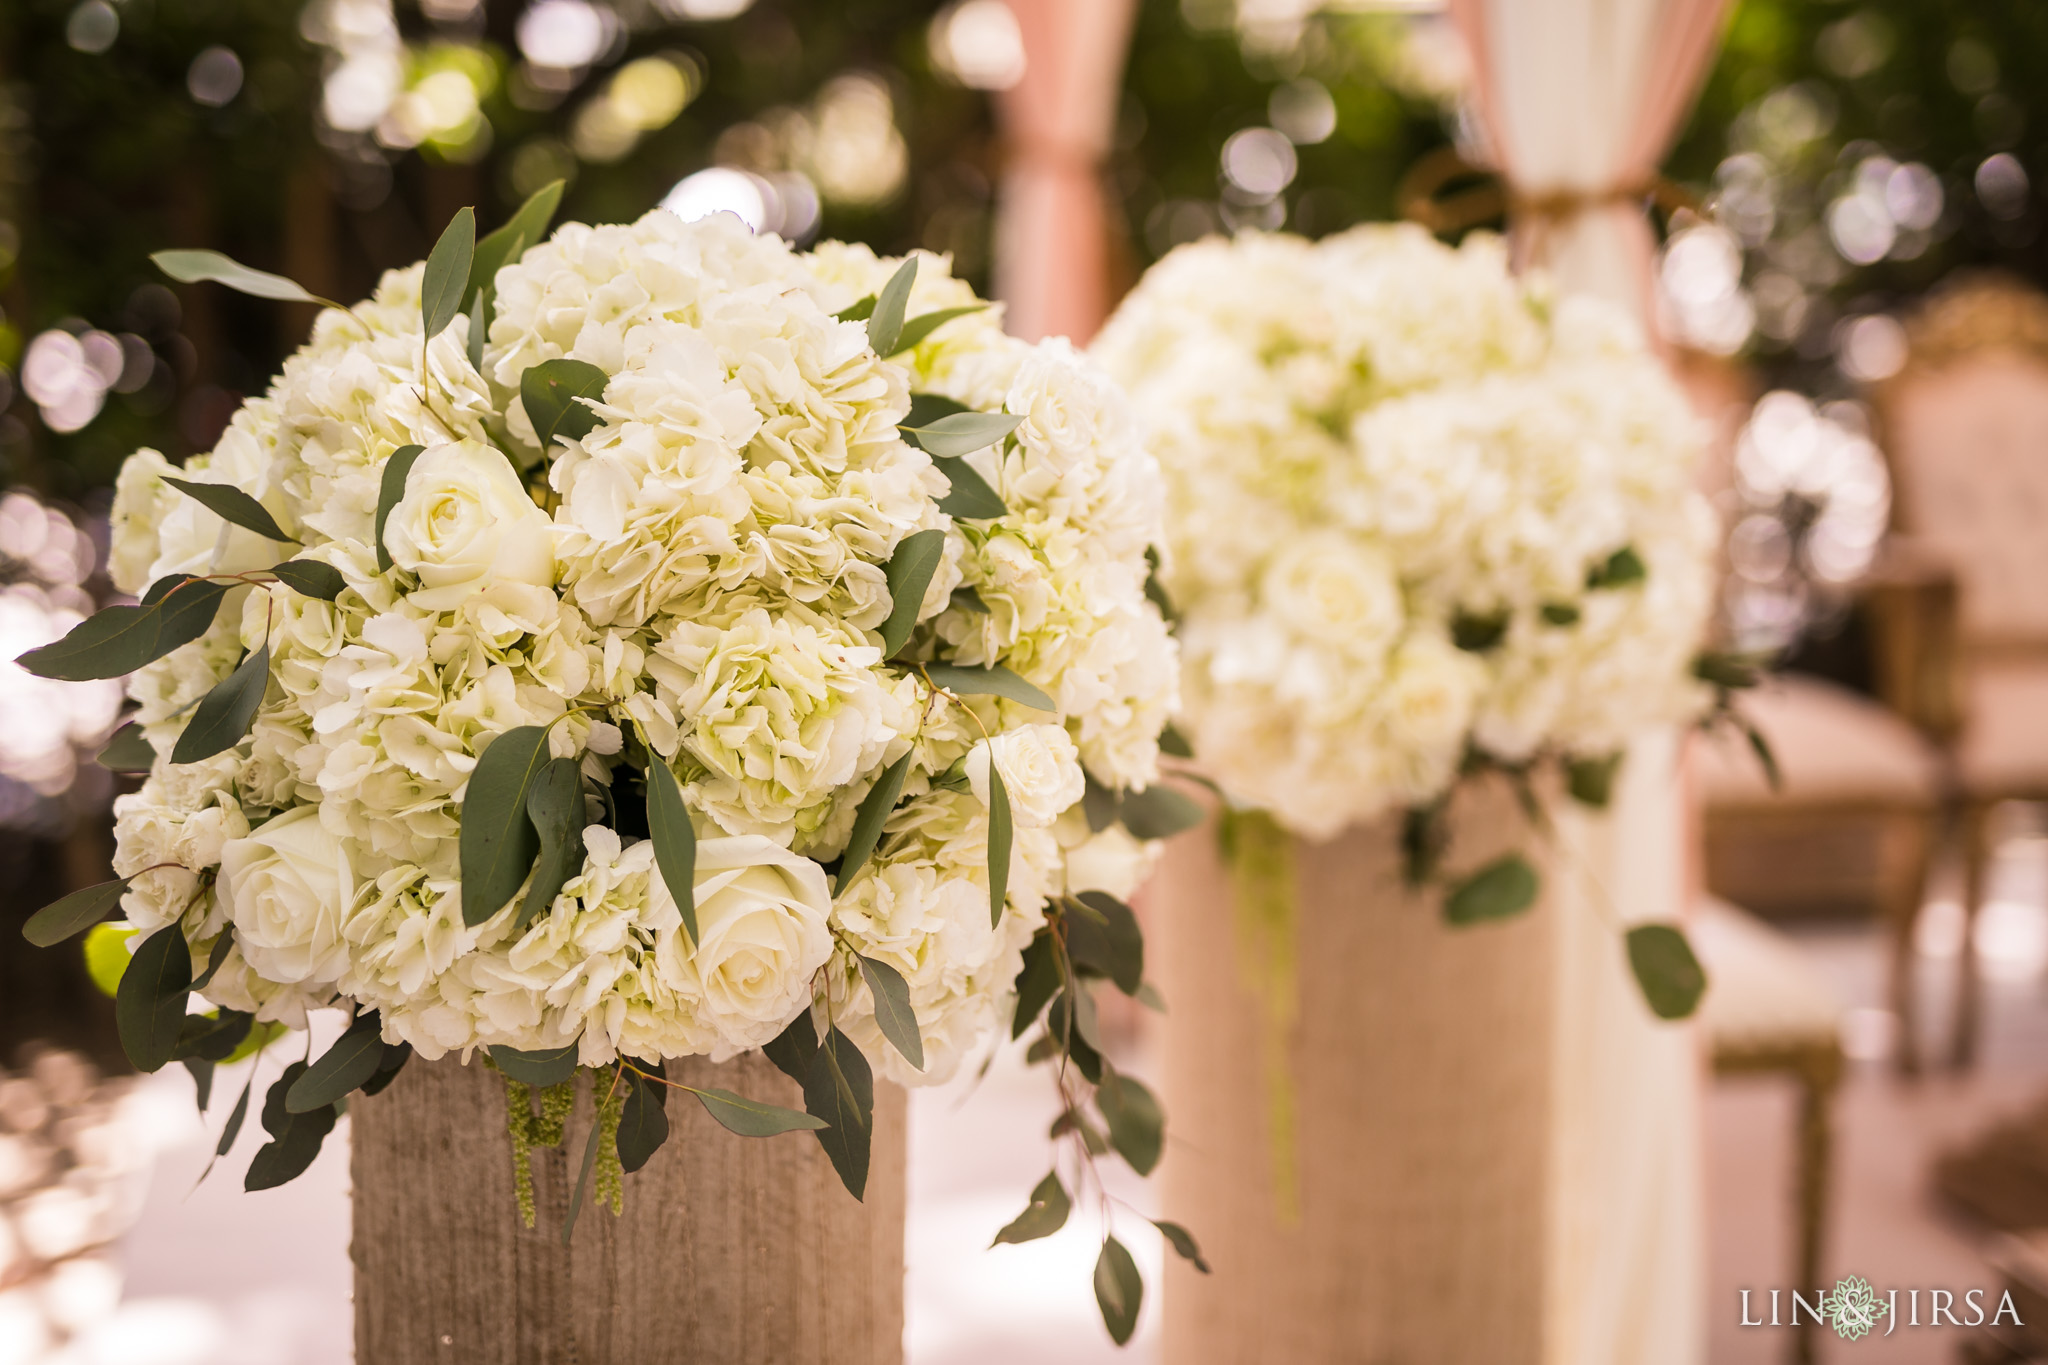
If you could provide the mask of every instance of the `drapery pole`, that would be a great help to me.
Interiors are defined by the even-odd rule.
[[[1027,61],[1020,81],[998,99],[998,112],[1006,143],[995,236],[995,291],[1005,305],[1007,329],[1029,341],[1062,334],[1084,345],[1110,309],[1110,220],[1102,167],[1113,136],[1125,56],[1135,12],[1135,0],[1005,0],[1019,22]]]

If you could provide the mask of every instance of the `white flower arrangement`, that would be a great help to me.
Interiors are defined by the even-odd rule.
[[[1164,492],[1117,389],[1069,345],[1019,343],[938,257],[893,261],[834,243],[807,257],[725,215],[546,231],[559,186],[480,242],[466,209],[425,264],[388,273],[370,301],[328,308],[267,393],[244,404],[213,451],[178,468],[145,449],[122,469],[114,512],[114,578],[139,604],[112,608],[23,663],[52,677],[131,676],[135,726],[117,744],[148,777],[117,805],[117,880],[43,911],[29,937],[48,943],[122,908],[136,953],[120,989],[124,1040],[139,1067],[220,1059],[266,1023],[303,1027],[309,1010],[344,1005],[356,1021],[335,1051],[279,1080],[292,1112],[326,1116],[349,1092],[381,1088],[408,1056],[486,1053],[515,1083],[555,1088],[592,1066],[607,1106],[657,1103],[663,1059],[763,1049],[805,1086],[810,1115],[699,1091],[711,1112],[739,1132],[815,1131],[856,1196],[866,1182],[868,1117],[835,1110],[877,1070],[905,1084],[944,1080],[1004,1025],[1022,1033],[1053,993],[1011,1010],[1028,949],[1058,958],[1054,989],[1085,996],[1084,975],[1141,988],[1127,895],[1147,864],[1145,843],[1082,800],[1097,791],[1148,835],[1179,816],[1157,779],[1159,736],[1177,700],[1177,650],[1147,588]],[[279,298],[305,292],[207,253],[165,253],[166,270]],[[1048,926],[1075,914],[1131,931],[1094,957]],[[311,1161],[319,1134],[252,1173],[252,1185]],[[1059,1050],[1101,1080],[1101,1059],[1069,1028]],[[203,1029],[183,1025],[189,989],[217,1008]]]
[[[1189,743],[1235,807],[1263,813],[1291,833],[1319,841],[1395,807],[1430,821],[1460,776],[1489,767],[1522,778],[1539,761],[1566,764],[1573,794],[1600,801],[1625,742],[1649,726],[1700,719],[1717,698],[1698,661],[1713,596],[1714,517],[1691,481],[1700,438],[1686,401],[1624,316],[1587,298],[1554,299],[1542,281],[1512,277],[1499,239],[1476,234],[1454,249],[1408,225],[1362,227],[1319,241],[1254,232],[1180,247],[1152,268],[1106,327],[1093,351],[1129,389],[1166,476],[1168,537],[1162,580],[1180,617]],[[1535,879],[1500,871],[1471,885],[1480,918],[1528,903]],[[1425,855],[1439,840],[1425,832],[1410,851]]]

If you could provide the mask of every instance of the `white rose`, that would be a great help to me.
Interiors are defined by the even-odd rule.
[[[669,986],[697,1001],[700,1020],[714,1029],[731,1053],[772,1042],[795,1013],[810,1001],[812,977],[831,955],[829,921],[831,898],[822,867],[759,835],[706,838],[697,844],[694,893],[699,939],[693,947],[680,927],[659,935],[654,969]],[[649,886],[650,898],[665,900],[669,894],[658,876]]]
[[[111,516],[111,542],[107,566],[109,576],[120,591],[139,596],[149,585],[149,571],[161,552],[159,524],[178,494],[162,481],[164,476],[176,472],[160,452],[146,448],[135,451],[123,464],[117,477],[115,498]]]
[[[1074,895],[1091,889],[1103,891],[1121,900],[1127,900],[1147,880],[1163,851],[1161,843],[1139,841],[1119,824],[1107,827],[1065,853],[1067,890]]]
[[[1063,811],[1081,799],[1086,784],[1075,745],[1062,726],[1036,723],[977,742],[964,765],[974,794],[985,806],[990,800],[989,768],[992,757],[1002,776],[1015,824],[1025,828],[1049,827]]]
[[[222,848],[219,893],[236,930],[236,941],[245,959],[264,979],[283,983],[336,980],[348,966],[342,924],[355,899],[355,876],[346,846],[320,823],[318,807],[300,806],[269,821],[245,837],[228,840]]]
[[[395,565],[418,576],[421,587],[410,596],[414,605],[430,611],[450,611],[487,586],[508,582],[551,588],[556,566],[549,519],[531,500],[506,456],[481,442],[465,441],[434,448],[421,455],[408,475],[406,494],[393,509],[385,527],[385,543]]]
[[[1405,612],[1393,564],[1383,552],[1354,542],[1342,534],[1293,535],[1270,562],[1262,578],[1261,593],[1266,610],[1302,634],[1370,657],[1385,649],[1403,629]]]

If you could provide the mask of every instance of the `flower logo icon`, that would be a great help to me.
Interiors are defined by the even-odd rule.
[[[1868,1281],[1859,1276],[1849,1276],[1838,1281],[1833,1291],[1826,1294],[1826,1319],[1840,1338],[1852,1340],[1859,1339],[1875,1328],[1889,1310]]]

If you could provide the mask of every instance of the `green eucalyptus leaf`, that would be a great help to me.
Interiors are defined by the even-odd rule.
[[[812,1021],[810,1008],[806,1005],[775,1039],[762,1047],[763,1054],[791,1079],[803,1084],[809,1072],[818,1043]]]
[[[1781,791],[1784,785],[1783,774],[1774,750],[1766,736],[1746,717],[1736,714],[1736,722],[1763,771],[1769,788],[1773,792]]]
[[[1101,1044],[1094,996],[1084,980],[1072,980],[1066,983],[1066,989],[1052,1001],[1047,1017],[1047,1026],[1063,1045],[1086,1045],[1099,1051]],[[1097,1076],[1091,1074],[1090,1080],[1099,1080]]]
[[[1520,853],[1508,853],[1487,864],[1456,885],[1445,900],[1444,913],[1446,920],[1453,925],[1468,925],[1512,917],[1527,910],[1536,900],[1539,880],[1534,869]]]
[[[215,1158],[223,1156],[231,1149],[246,1119],[255,1077],[253,1066],[243,1091],[231,1112],[215,1150]]]
[[[996,695],[1049,713],[1057,708],[1047,694],[1003,665],[978,667],[934,663],[924,666],[924,672],[936,687],[962,695]]]
[[[392,1083],[414,1053],[409,1043],[386,1044],[375,1075],[361,1086],[361,1094],[366,1097],[377,1095]]]
[[[1631,927],[1626,934],[1626,945],[1631,968],[1645,1000],[1657,1017],[1672,1021],[1693,1015],[1707,987],[1707,977],[1682,930],[1672,924],[1648,923]]]
[[[835,313],[834,317],[841,321],[865,321],[871,317],[877,302],[877,296],[869,293]]]
[[[484,366],[490,308],[490,300],[485,289],[476,289],[468,315],[469,325],[467,329],[465,350],[472,369],[481,374]]]
[[[696,836],[679,783],[669,765],[658,755],[650,755],[647,773],[647,812],[656,861],[664,882],[676,904],[691,944],[698,942],[698,925],[694,901],[694,881]]]
[[[1120,1346],[1126,1344],[1134,1333],[1142,1303],[1143,1289],[1142,1278],[1130,1253],[1114,1236],[1106,1238],[1093,1273],[1093,1286],[1103,1321],[1114,1342]]]
[[[990,609],[974,587],[962,586],[954,590],[950,599],[950,606],[955,609],[965,610],[977,614],[986,615],[990,614]]]
[[[1122,798],[1119,792],[1103,785],[1084,770],[1084,791],[1082,803],[1084,815],[1091,833],[1100,833],[1119,820]]]
[[[1148,545],[1145,551],[1148,573],[1145,588],[1145,596],[1158,610],[1163,620],[1171,625],[1178,622],[1178,614],[1165,588],[1161,575],[1162,558],[1156,546]]]
[[[870,345],[877,356],[888,356],[900,349],[899,342],[904,326],[906,308],[918,269],[917,257],[913,256],[907,258],[877,294],[866,324]]]
[[[278,1187],[301,1175],[316,1159],[327,1134],[332,1130],[340,1114],[333,1105],[302,1112],[293,1112],[288,1105],[288,1095],[308,1069],[305,1062],[294,1062],[268,1091],[261,1121],[273,1139],[257,1151],[245,1179],[245,1190],[254,1191]]]
[[[469,290],[481,294],[494,294],[495,276],[500,269],[517,259],[526,246],[541,243],[562,199],[565,182],[558,178],[535,191],[507,221],[477,241],[467,285]]]
[[[1107,1123],[1111,1145],[1140,1176],[1149,1175],[1156,1167],[1163,1151],[1164,1115],[1158,1100],[1148,1088],[1133,1078],[1109,1072],[1097,1090],[1096,1103]]]
[[[628,1091],[623,1103],[621,1119],[616,1137],[617,1150],[622,1169],[629,1174],[642,1169],[670,1135],[670,1124],[659,1093],[660,1083],[630,1073],[627,1078]]]
[[[271,572],[283,583],[302,596],[333,602],[347,586],[346,580],[340,570],[324,562],[293,559],[272,566]]]
[[[988,767],[989,797],[989,827],[987,853],[991,926],[1000,924],[1006,900],[1014,831],[1009,796],[999,767],[992,755]]]
[[[142,940],[121,978],[116,997],[116,1019],[123,1050],[139,1072],[155,1072],[172,1059],[179,1043],[192,976],[190,952],[180,928],[173,923]]]
[[[599,419],[587,402],[601,401],[609,378],[604,371],[593,364],[560,357],[529,367],[521,377],[521,401],[544,454],[556,440],[578,440],[596,427]]]
[[[1205,1274],[1211,1273],[1211,1268],[1203,1257],[1196,1241],[1186,1228],[1178,1223],[1164,1220],[1151,1220],[1174,1251],[1186,1260],[1190,1261],[1199,1272]]]
[[[381,1016],[374,1010],[357,1016],[342,1037],[298,1078],[286,1095],[286,1109],[297,1115],[332,1105],[357,1090],[377,1074],[386,1050],[381,1035]]]
[[[1569,603],[1546,603],[1540,609],[1541,618],[1548,624],[1561,627],[1576,625],[1581,618],[1581,610],[1577,605]]]
[[[922,425],[901,424],[898,429],[906,442],[939,459],[954,459],[988,447],[1004,439],[1023,422],[1022,415],[962,411],[933,418]]]
[[[1594,758],[1574,758],[1566,764],[1567,786],[1570,795],[1582,804],[1595,808],[1605,808],[1611,801],[1614,781],[1624,755],[1618,752]]]
[[[1021,969],[1015,981],[1016,1001],[1012,1024],[1012,1039],[1021,1037],[1061,987],[1061,972],[1056,945],[1049,929],[1039,931],[1024,951]]]
[[[1504,638],[1510,623],[1509,615],[1505,612],[1482,615],[1460,611],[1453,619],[1451,626],[1453,643],[1457,648],[1469,652],[1485,652],[1498,646]]]
[[[869,1171],[873,1112],[873,1076],[865,1056],[835,1025],[818,1046],[803,1083],[806,1112],[826,1124],[814,1132],[847,1189],[857,1199],[863,1199]]]
[[[909,410],[902,425],[914,428],[922,428],[941,418],[955,414],[972,412],[972,409],[954,399],[936,393],[915,393],[911,397]]]
[[[240,1011],[223,1009],[207,1014],[187,1014],[181,1025],[179,1041],[173,1055],[179,1061],[201,1061],[211,1064],[223,1063],[249,1035],[254,1021],[253,1015]]]
[[[118,728],[96,755],[96,761],[104,768],[117,773],[146,773],[153,768],[156,755],[140,724],[132,722]]]
[[[120,677],[138,669],[206,632],[227,586],[181,575],[159,600],[108,607],[81,622],[58,641],[25,652],[16,660],[27,671],[41,677],[72,681]]]
[[[1755,657],[1738,653],[1722,651],[1704,651],[1693,660],[1693,672],[1695,676],[1725,691],[1744,690],[1757,686],[1762,679],[1763,671]]]
[[[814,1115],[750,1099],[720,1088],[692,1089],[691,1093],[695,1094],[707,1112],[725,1128],[741,1136],[766,1137],[792,1131],[822,1131],[827,1121]]]
[[[985,310],[989,305],[982,303],[938,310],[909,319],[903,326],[896,340],[895,350],[891,354],[910,350],[923,342],[940,327],[957,318]]]
[[[1082,892],[1076,900],[1096,913],[1097,919],[1076,915],[1066,916],[1069,955],[1077,966],[1088,966],[1111,979],[1124,994],[1134,996],[1144,983],[1144,939],[1135,914],[1128,905],[1105,891],[1091,890]]]
[[[230,676],[214,686],[201,701],[174,747],[169,760],[176,765],[197,762],[238,746],[249,733],[270,681],[270,653],[267,641],[246,656]]]
[[[539,772],[527,794],[526,812],[539,840],[539,851],[528,890],[520,905],[516,929],[549,910],[564,884],[581,869],[584,853],[582,834],[586,821],[580,762],[573,757],[552,758]]]
[[[970,464],[955,460],[941,466],[940,472],[949,480],[950,490],[937,504],[940,511],[959,520],[990,520],[1007,515],[1009,510],[1002,498]]]
[[[210,949],[206,968],[192,983],[190,989],[195,992],[202,991],[209,985],[233,949],[235,942],[235,932],[233,924],[229,923],[222,928]]]
[[[166,475],[162,481],[191,497],[225,520],[272,541],[297,543],[296,538],[286,533],[257,499],[232,484],[190,481]]]
[[[27,942],[39,947],[49,947],[72,937],[101,922],[118,907],[132,878],[120,878],[74,891],[36,912],[23,926],[22,933]]]
[[[425,338],[429,340],[439,335],[462,310],[467,291],[476,244],[475,217],[473,208],[465,207],[456,212],[436,243],[425,263],[421,287],[421,304]]]
[[[1077,1135],[1086,1151],[1093,1156],[1105,1155],[1111,1150],[1108,1139],[1098,1126],[1081,1111],[1070,1108],[1065,1110],[1058,1116],[1050,1127],[1048,1137],[1055,1141],[1070,1133]]]
[[[1201,824],[1208,816],[1199,802],[1162,782],[1156,782],[1142,791],[1128,791],[1123,794],[1118,810],[1119,816],[1128,831],[1141,841],[1167,838]]]
[[[1032,1190],[1027,1207],[1020,1215],[996,1234],[991,1245],[1020,1244],[1049,1236],[1059,1231],[1066,1223],[1071,1211],[1071,1201],[1055,1170],[1049,1173]]]
[[[1586,582],[1588,589],[1614,589],[1643,581],[1647,575],[1646,565],[1632,546],[1624,546],[1612,554],[1607,560],[1588,571]]]
[[[533,784],[550,759],[547,729],[540,726],[521,726],[498,735],[479,758],[469,778],[461,810],[459,846],[462,909],[466,925],[473,927],[489,919],[517,893],[539,853],[539,839],[528,817],[526,803]]]
[[[871,993],[875,1021],[883,1036],[918,1070],[922,1071],[925,1065],[921,1031],[912,1007],[908,984],[899,971],[887,962],[856,954],[858,968]]]
[[[150,258],[166,275],[181,283],[216,282],[247,295],[273,300],[337,306],[313,294],[291,279],[245,266],[216,251],[199,249],[177,249],[154,252]]]
[[[195,1103],[200,1113],[204,1114],[208,1109],[216,1064],[195,1056],[179,1057],[180,1062],[192,1076],[195,1084]]]
[[[1185,735],[1176,725],[1169,723],[1161,732],[1158,742],[1161,753],[1174,757],[1191,760],[1195,757],[1192,745]]]
[[[385,531],[389,516],[403,498],[411,469],[424,450],[422,445],[412,444],[395,449],[384,463],[381,474],[379,496],[374,528],[379,572],[389,572],[393,564],[385,542]]]
[[[577,1071],[579,1046],[573,1042],[560,1048],[545,1050],[518,1050],[503,1046],[487,1047],[489,1058],[507,1077],[533,1088],[548,1088],[570,1079]]]
[[[945,532],[935,528],[913,533],[899,543],[884,570],[892,602],[890,614],[880,628],[883,658],[892,658],[908,640],[915,627],[928,588],[944,553]]]
[[[586,1142],[578,1178],[564,1220],[561,1236],[561,1246],[570,1246],[574,1226],[587,1195],[600,1145],[603,1123],[594,1115]],[[601,1103],[598,1096],[593,1094],[593,1103]]]
[[[847,846],[842,858],[834,889],[834,896],[843,894],[877,847],[885,824],[899,799],[915,754],[914,750],[906,753],[882,772],[861,802]]]

